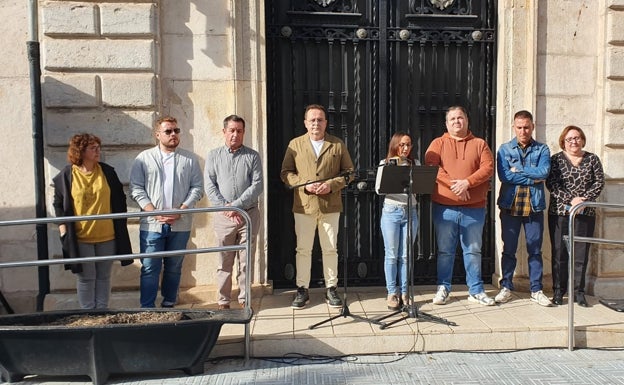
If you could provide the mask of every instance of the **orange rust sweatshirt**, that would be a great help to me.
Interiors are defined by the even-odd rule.
[[[431,166],[439,166],[436,185],[432,197],[432,201],[443,205],[454,206],[461,206],[473,208],[486,207],[487,193],[490,187],[490,182],[494,172],[494,160],[493,155],[487,143],[482,139],[474,136],[470,130],[464,139],[454,139],[447,132],[432,141],[425,154],[425,164]],[[469,189],[470,199],[466,201],[460,201],[457,195],[451,191],[452,180],[461,180],[466,178],[469,183]]]

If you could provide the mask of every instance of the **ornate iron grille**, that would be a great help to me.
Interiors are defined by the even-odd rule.
[[[383,241],[379,227],[381,200],[373,191],[376,166],[386,153],[389,139],[395,131],[409,131],[415,143],[414,153],[421,159],[431,140],[445,132],[444,112],[451,105],[465,105],[469,111],[472,132],[488,141],[493,150],[496,7],[495,0],[420,0],[402,1],[380,0],[266,0],[267,38],[267,82],[269,155],[268,160],[269,179],[268,248],[269,277],[276,287],[291,287],[294,281],[295,241],[291,191],[286,191],[279,179],[281,162],[289,140],[304,133],[303,110],[308,103],[320,103],[328,108],[328,132],[341,138],[346,142],[357,169],[359,182],[367,183],[362,190],[354,183],[345,191],[348,207],[346,228],[341,226],[339,238],[339,258],[348,257],[348,277],[350,285],[383,285]],[[436,266],[429,198],[425,195],[419,205],[420,226],[415,251],[414,279],[416,283],[435,284]],[[484,232],[483,279],[489,283],[494,269],[493,209],[490,211]],[[313,253],[312,285],[322,285],[321,256],[317,241]],[[464,283],[464,274],[462,260],[457,258],[454,281]],[[347,237],[347,247],[344,251],[344,237]]]

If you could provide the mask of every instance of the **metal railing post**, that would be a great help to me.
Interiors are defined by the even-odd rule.
[[[568,350],[574,350],[575,344],[574,309],[575,292],[574,291],[574,262],[575,258],[574,247],[575,242],[593,243],[602,244],[615,244],[624,245],[624,240],[613,240],[593,237],[583,237],[574,235],[575,227],[574,220],[578,212],[582,211],[584,208],[589,207],[604,209],[620,209],[624,208],[624,204],[589,202],[583,202],[571,208],[569,216],[567,243],[569,257],[568,274]]]

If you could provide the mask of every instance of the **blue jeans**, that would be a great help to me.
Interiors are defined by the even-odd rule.
[[[469,289],[469,294],[473,295],[483,292],[483,281],[481,277],[481,260],[482,232],[485,221],[485,208],[469,208],[458,206],[447,206],[433,203],[433,220],[435,228],[438,252],[437,267],[437,284],[445,286],[446,290],[450,293],[456,251],[459,242],[463,252],[463,257],[466,274],[466,283]]]
[[[500,215],[503,246],[501,265],[502,269],[502,277],[499,283],[510,290],[514,289],[512,281],[517,262],[516,254],[521,227],[523,226],[526,240],[526,247],[528,255],[528,266],[531,292],[536,292],[542,290],[543,263],[542,256],[542,248],[544,224],[544,216],[543,212],[532,213],[528,216],[512,216],[502,209]]]
[[[182,267],[184,256],[177,256],[175,257],[153,258],[141,258],[140,297],[140,303],[142,308],[151,308],[155,307],[155,301],[158,293],[159,279],[162,267],[164,265],[161,288],[161,294],[163,298],[162,305],[167,306],[172,306],[176,304],[180,280]],[[165,251],[182,250],[186,248],[190,235],[190,231],[176,232],[172,232],[169,225],[165,224],[161,233],[157,232],[144,231],[140,231],[140,253],[151,253]]]
[[[384,203],[380,224],[382,234],[384,242],[385,257],[384,262],[385,278],[388,295],[395,294],[407,294],[408,290],[407,253],[407,234],[408,230],[407,205],[397,205]],[[412,241],[411,245],[413,253],[413,244],[416,238],[418,227],[418,220],[416,208],[412,207],[411,213],[412,225],[411,231]],[[397,274],[400,281],[400,293],[397,289]]]

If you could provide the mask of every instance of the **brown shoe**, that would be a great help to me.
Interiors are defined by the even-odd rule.
[[[408,306],[410,303],[409,297],[408,294],[402,294],[401,298],[403,307],[404,306]]]
[[[398,310],[400,309],[400,305],[398,297],[396,294],[389,294],[387,298],[387,308],[390,310]]]
[[[225,310],[230,309],[230,305],[228,304],[219,304],[218,306],[218,310]]]
[[[245,308],[246,304],[245,301],[240,301],[239,304],[240,308]]]

